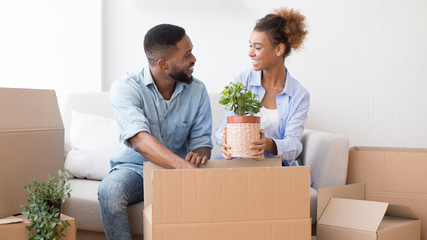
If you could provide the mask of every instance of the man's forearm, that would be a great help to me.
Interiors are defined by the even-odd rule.
[[[129,139],[130,144],[131,144],[135,151],[139,153],[145,157],[145,158],[154,163],[165,168],[173,169],[184,168],[197,168],[192,164],[184,160],[172,152],[161,143],[153,136],[146,132],[140,132],[133,137]]]

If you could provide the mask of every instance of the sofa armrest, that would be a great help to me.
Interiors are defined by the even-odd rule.
[[[346,181],[349,150],[349,143],[348,139],[342,136],[325,132],[307,129],[304,132],[301,140],[303,145],[303,150],[301,154],[301,158],[303,165],[310,166],[311,170],[311,177],[313,181],[313,188],[318,189],[320,188],[344,185]]]

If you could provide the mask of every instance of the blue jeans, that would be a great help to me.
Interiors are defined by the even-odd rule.
[[[143,179],[140,175],[133,171],[125,168],[116,169],[109,173],[102,181],[98,190],[98,198],[100,205],[101,221],[108,240],[132,240],[127,212],[127,205],[138,202],[143,201]]]

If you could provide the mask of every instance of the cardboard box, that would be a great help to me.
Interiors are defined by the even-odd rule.
[[[364,184],[354,184],[352,185],[322,189],[318,193],[318,197],[322,205],[318,206],[320,209],[320,216],[317,225],[317,240],[400,240],[419,240],[421,224],[409,207],[380,202],[360,200],[364,198],[364,191],[360,190],[364,188]],[[354,197],[357,199],[339,198],[334,198],[337,197]],[[328,202],[325,208],[324,202]]]
[[[350,149],[347,183],[363,182],[366,183],[366,200],[387,202],[395,204],[405,205],[411,208],[421,221],[421,239],[427,240],[427,149],[393,148],[361,147],[354,147]]]
[[[26,240],[28,235],[28,230],[24,227],[31,224],[26,218],[24,215],[19,215],[15,217],[19,219],[24,222],[18,223],[4,224],[0,224],[0,240]],[[75,219],[70,217],[63,214],[61,214],[61,220],[65,221],[66,219],[70,224],[70,226],[66,228],[68,230],[69,234],[65,237],[62,238],[62,240],[76,240],[76,221]]]
[[[210,160],[204,165],[199,166],[200,169],[221,168],[240,168],[263,167],[281,167],[282,163],[281,159],[277,158],[266,158],[261,161],[258,161],[250,159],[244,159],[222,160]],[[164,169],[164,168],[150,162],[145,162],[144,165],[143,177],[144,179],[144,208],[151,204],[152,196],[152,174],[153,170]]]
[[[2,165],[0,169],[0,213],[0,217],[10,216],[18,213],[22,211],[19,205],[26,204],[27,193],[23,186],[23,182],[28,182],[35,178],[42,181],[47,180],[47,174],[56,175],[59,169],[63,169],[64,163],[64,131],[56,97],[55,92],[51,90],[40,90],[0,88],[0,161]]]
[[[309,216],[309,167],[280,167],[258,167],[264,164],[278,165],[280,160],[265,160],[261,162],[245,159],[235,160],[211,160],[203,169],[185,170],[162,170],[158,169],[152,171],[152,197],[149,192],[146,200],[149,204],[144,210],[144,240],[197,239],[214,240],[220,239],[247,240],[252,239],[256,240],[311,239],[311,220]],[[145,163],[143,174],[149,174],[152,163]],[[245,164],[253,165],[253,167],[239,168]],[[149,178],[145,175],[144,180],[145,185]]]

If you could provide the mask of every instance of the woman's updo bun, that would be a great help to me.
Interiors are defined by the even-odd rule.
[[[273,44],[275,46],[281,43],[285,44],[286,47],[284,57],[286,57],[290,54],[291,50],[296,50],[300,48],[308,32],[306,29],[305,16],[298,11],[290,10],[285,8],[275,9],[274,14],[269,14],[262,18],[258,20],[255,27],[254,26],[254,30],[262,32],[266,32]]]

